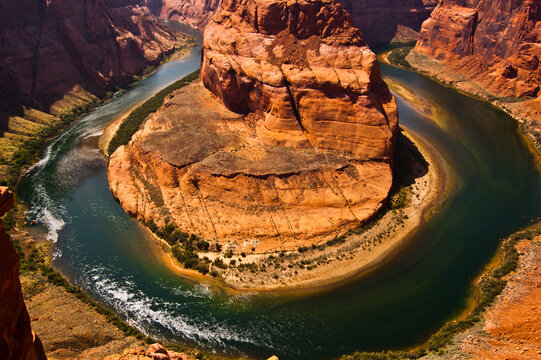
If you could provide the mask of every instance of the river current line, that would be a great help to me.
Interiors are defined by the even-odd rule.
[[[456,178],[456,187],[442,210],[433,216],[403,251],[385,266],[367,276],[330,292],[311,296],[279,296],[268,294],[231,296],[211,287],[183,279],[174,274],[151,249],[145,234],[112,197],[108,186],[104,159],[93,144],[107,123],[167,85],[198,68],[200,46],[186,60],[165,64],[151,76],[119,94],[78,121],[51,142],[39,163],[26,174],[19,187],[19,195],[29,206],[29,216],[38,220],[54,244],[54,266],[101,303],[112,309],[129,322],[156,338],[196,345],[207,349],[246,354],[260,358],[274,354],[283,359],[327,359],[358,350],[379,350],[413,345],[423,340],[465,306],[471,278],[476,275],[494,254],[499,240],[541,215],[540,175],[530,152],[513,119],[490,105],[465,96],[412,72],[381,64],[383,75],[391,77],[424,98],[439,105],[438,122],[422,116],[397,98],[401,124],[429,141],[446,160]]]

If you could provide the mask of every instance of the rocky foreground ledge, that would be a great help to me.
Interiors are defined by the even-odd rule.
[[[156,114],[150,117],[128,145],[120,148],[111,156],[108,173],[111,189],[126,210],[146,222],[153,221],[160,228],[170,223],[184,232],[197,235],[209,242],[213,251],[257,253],[295,249],[329,240],[365,222],[383,207],[392,184],[392,162],[398,126],[396,103],[381,77],[375,56],[363,42],[361,33],[354,27],[348,14],[335,1],[315,0],[298,2],[245,0],[223,2],[205,30],[201,76],[204,86],[195,84],[173,93]]]

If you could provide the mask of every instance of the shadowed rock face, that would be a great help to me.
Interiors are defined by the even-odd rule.
[[[202,30],[205,26],[209,19],[218,7],[220,0],[145,0],[147,6],[153,14],[162,18],[174,20],[185,23]]]
[[[372,45],[379,45],[388,43],[392,41],[411,41],[415,39],[423,21],[427,19],[437,3],[437,0],[341,0],[340,2],[352,17],[355,25],[364,33],[366,42]],[[154,15],[167,19],[171,19],[186,23],[198,28],[203,29],[212,15],[217,10],[220,0],[145,0],[147,5]]]
[[[437,3],[437,0],[341,0],[342,5],[349,13],[352,17],[355,25],[364,33],[366,42],[372,46],[385,44],[394,41],[404,42],[416,40],[423,21],[427,19]]]
[[[334,1],[324,0],[295,2],[255,0],[223,0],[219,10],[205,28],[201,72],[202,81],[230,110],[240,113],[256,113],[260,118],[257,124],[257,134],[265,144],[298,147],[313,147],[351,153],[363,158],[391,159],[397,124],[397,113],[395,101],[381,78],[375,55],[364,43],[361,32],[353,26],[350,16]]]
[[[338,3],[328,0],[294,2],[250,0],[234,1],[222,1],[219,9],[205,29],[201,72],[202,84],[193,84],[171,95],[159,111],[150,117],[127,146],[120,147],[110,158],[108,172],[111,190],[126,210],[141,219],[154,221],[162,227],[168,219],[183,230],[224,245],[223,251],[261,252],[291,249],[325,241],[361,224],[382,208],[392,183],[392,161],[397,128],[397,111],[394,99],[381,79],[375,56],[363,42],[361,33],[352,24],[351,19]]]
[[[0,219],[0,359],[11,360],[46,360],[42,344],[38,337],[34,334],[31,329],[29,316],[24,303],[19,278],[19,258],[5,231],[2,219]],[[0,217],[3,216],[13,206],[13,195],[4,187],[0,187]]]
[[[4,1],[0,3],[0,95],[13,101],[48,111],[50,106],[70,93],[74,94],[87,93],[102,95],[107,91],[128,83],[149,64],[157,64],[164,54],[174,49],[175,37],[158,22],[146,8],[138,6],[135,0],[22,0],[18,1]]]
[[[474,80],[490,92],[502,97],[535,97],[539,95],[539,85],[541,81],[541,3],[537,0],[483,0],[479,1],[467,0],[442,0],[429,19],[424,22],[415,51],[434,58]]]

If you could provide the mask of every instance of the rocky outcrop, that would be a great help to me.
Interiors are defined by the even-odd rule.
[[[17,103],[56,113],[93,97],[89,94],[100,95],[127,84],[149,64],[157,64],[165,53],[173,51],[176,43],[175,34],[161,25],[155,17],[144,7],[139,6],[137,0],[42,0],[36,1],[23,0],[19,1],[5,1],[0,4],[0,95]]]
[[[382,1],[356,0],[341,0],[340,2],[352,17],[355,25],[364,33],[366,42],[372,45],[380,45],[395,41],[404,42],[416,40],[422,22],[428,18],[437,4],[437,0],[386,0]],[[211,16],[217,10],[220,0],[145,0],[146,4],[154,15],[167,19],[177,20],[203,30]]]
[[[169,220],[185,231],[223,245],[223,251],[261,252],[295,248],[327,240],[363,223],[382,208],[392,183],[391,167],[397,128],[397,109],[393,98],[381,78],[375,56],[362,41],[362,34],[354,27],[348,14],[335,1],[319,0],[298,2],[244,0],[224,2],[205,30],[201,74],[202,82],[216,97],[199,84],[193,84],[172,94],[156,114],[150,117],[128,146],[120,147],[110,158],[108,175],[112,191],[126,210],[141,219],[154,221],[161,227]]]
[[[220,2],[220,0],[145,0],[147,6],[153,14],[162,18],[167,19],[176,20],[190,25],[193,27],[203,30],[209,19],[217,9]]]
[[[463,0],[442,0],[429,19],[424,22],[415,51],[440,61],[451,69],[473,80],[489,92],[498,97],[535,97],[539,95],[539,88],[541,81],[541,3],[536,0],[510,0],[506,1],[492,0],[471,1]]]
[[[8,360],[46,360],[41,342],[31,329],[29,316],[23,300],[19,278],[19,258],[5,231],[2,219],[0,218],[0,327],[0,358]],[[13,195],[4,187],[0,187],[0,217],[4,215],[13,205]]]
[[[363,158],[390,160],[397,123],[396,105],[380,74],[375,55],[363,42],[361,32],[353,25],[350,17],[337,2],[328,0],[289,2],[285,1],[223,0],[220,8],[206,28],[204,34],[201,76],[204,85],[230,109],[238,113],[256,113],[260,118],[257,124],[258,137],[266,144],[308,148],[315,147],[351,153]]]
[[[342,4],[352,17],[355,24],[364,34],[367,42],[372,46],[380,45],[395,41],[398,42],[406,42],[416,40],[423,21],[427,19],[437,3],[437,0],[381,0],[377,1],[369,0],[341,0]]]
[[[523,123],[522,129],[537,147],[541,149],[541,63],[541,2],[534,0],[509,0],[505,1],[493,0],[470,1],[464,0],[442,0],[429,19],[424,22],[419,39],[414,50],[408,55],[407,59],[413,67],[453,86],[484,98],[502,108]]]

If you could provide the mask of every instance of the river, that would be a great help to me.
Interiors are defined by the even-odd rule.
[[[196,345],[205,349],[264,358],[276,353],[281,360],[326,359],[359,350],[378,350],[404,347],[419,343],[464,308],[472,280],[495,253],[500,239],[528,224],[541,215],[541,189],[540,174],[524,139],[519,135],[515,121],[490,105],[455,92],[415,73],[382,64],[382,73],[439,106],[437,122],[423,116],[397,98],[402,126],[425,138],[444,158],[452,175],[453,190],[440,209],[420,230],[403,250],[378,270],[331,291],[314,295],[229,295],[217,288],[182,278],[165,266],[136,221],[126,214],[108,190],[105,162],[96,145],[99,134],[108,123],[174,81],[198,68],[200,59],[198,46],[186,60],[164,64],[155,73],[124,91],[76,122],[49,144],[38,163],[25,174],[17,193],[29,206],[29,218],[38,220],[40,225],[30,230],[37,233],[44,232],[53,243],[54,266],[98,301],[144,332],[158,339]]]

